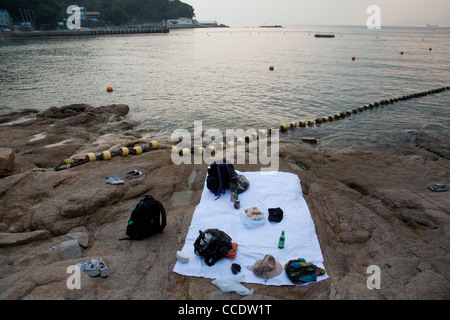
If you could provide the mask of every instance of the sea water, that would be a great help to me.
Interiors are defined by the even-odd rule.
[[[288,26],[281,28],[260,28],[256,27],[171,30],[169,34],[144,34],[77,37],[53,37],[20,39],[0,38],[0,113],[26,108],[44,110],[50,107],[81,103],[97,106],[113,104],[127,104],[130,108],[129,119],[135,123],[137,129],[149,130],[157,134],[171,133],[176,129],[192,129],[195,121],[201,120],[204,128],[231,129],[262,129],[338,113],[378,101],[450,85],[450,28],[383,27],[379,30],[371,30],[361,26]],[[357,141],[400,141],[412,131],[423,130],[450,141],[450,90],[440,93],[399,102],[353,115],[344,119],[307,128],[293,130],[282,137],[295,141],[302,136],[314,136],[324,145],[344,146]],[[314,33],[333,33],[336,38],[315,38]],[[113,92],[106,92],[108,85],[114,88]]]

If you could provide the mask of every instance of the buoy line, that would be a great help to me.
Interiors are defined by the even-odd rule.
[[[343,119],[354,114],[362,112],[366,110],[377,108],[385,105],[392,104],[399,101],[405,101],[413,98],[417,98],[433,94],[442,92],[446,90],[450,90],[450,86],[435,89],[412,94],[382,100],[362,106],[347,110],[343,112],[332,114],[330,115],[307,120],[302,120],[298,122],[291,122],[288,124],[281,124],[279,128],[281,132],[287,132],[290,127],[292,129],[298,127],[311,127],[315,125],[327,122]]]
[[[286,132],[290,129],[312,127],[315,125],[327,122],[336,121],[367,110],[394,103],[400,101],[404,101],[442,92],[446,90],[450,90],[449,86],[388,99],[385,99],[341,112],[321,117],[317,117],[316,119],[302,120],[298,122],[291,122],[288,124],[283,124],[278,127],[281,132]],[[83,164],[102,160],[107,161],[112,159],[112,157],[119,156],[126,157],[129,155],[139,155],[154,149],[160,149],[158,141],[154,140],[149,142],[148,146],[123,147],[115,151],[105,150],[99,154],[91,153],[86,154],[85,159],[76,159],[70,158],[66,159],[59,165],[52,168],[35,168],[28,170],[32,172],[58,171],[71,168]],[[256,132],[243,138],[235,138],[234,141],[228,141],[227,143],[221,142],[215,145],[209,145],[205,147],[178,148],[175,144],[167,148],[172,153],[182,156],[188,154],[202,154],[207,150],[212,155],[218,150],[224,150],[228,147],[233,148],[237,145],[242,145],[257,140],[261,137],[263,138],[270,137],[272,133],[277,130],[275,126],[268,129],[263,129]]]

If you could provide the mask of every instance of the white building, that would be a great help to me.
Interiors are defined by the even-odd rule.
[[[171,19],[166,21],[167,26],[171,26],[175,25],[179,26],[184,25],[192,25],[193,23],[192,19],[187,18],[183,17],[181,17],[177,19]]]

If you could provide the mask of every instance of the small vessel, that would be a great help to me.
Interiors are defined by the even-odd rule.
[[[333,34],[315,34],[315,37],[320,38],[333,38],[336,36]]]

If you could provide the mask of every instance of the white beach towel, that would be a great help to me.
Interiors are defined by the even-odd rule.
[[[229,190],[218,199],[206,186],[206,180],[200,203],[195,210],[182,252],[189,256],[189,263],[177,262],[173,271],[182,275],[219,279],[226,279],[232,277],[231,266],[233,262],[241,265],[241,272],[244,276],[242,282],[272,285],[293,285],[283,270],[280,275],[266,281],[256,276],[246,267],[253,265],[256,261],[264,258],[265,254],[271,254],[283,267],[289,260],[302,258],[324,269],[322,253],[315,231],[315,227],[306,203],[302,195],[300,181],[296,175],[283,172],[274,172],[270,174],[258,172],[236,172],[243,175],[250,181],[250,187],[243,193],[239,195],[241,208],[235,209],[230,199],[232,191]],[[216,228],[225,232],[239,245],[234,259],[224,257],[212,266],[208,266],[200,257],[195,254],[193,245],[199,234],[199,230],[204,231],[210,228]],[[239,216],[242,209],[257,206],[264,213],[265,223],[261,226],[250,229],[243,224]],[[278,223],[268,221],[268,209],[278,207],[283,210],[283,220]],[[286,240],[284,249],[278,249],[278,240],[284,229]],[[317,282],[329,278],[326,274],[317,278]]]

